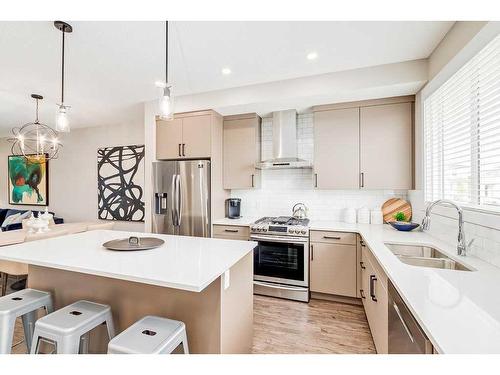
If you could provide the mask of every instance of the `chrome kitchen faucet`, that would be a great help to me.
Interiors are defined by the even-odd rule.
[[[440,204],[446,204],[451,206],[455,208],[458,212],[458,233],[457,254],[461,256],[466,256],[468,247],[472,244],[473,240],[471,240],[468,245],[465,240],[464,226],[463,217],[463,211],[461,207],[454,202],[450,200],[445,199],[441,199],[430,203],[427,207],[425,212],[425,216],[422,221],[421,228],[422,231],[429,229],[431,220],[430,215],[432,210],[435,205]]]

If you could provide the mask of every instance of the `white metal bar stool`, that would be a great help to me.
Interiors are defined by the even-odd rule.
[[[181,343],[185,354],[189,353],[186,330],[184,322],[153,316],[147,316],[138,321],[111,340],[108,345],[108,354],[171,354]]]
[[[35,323],[37,319],[37,310],[41,308],[45,308],[47,315],[53,311],[53,306],[50,294],[46,292],[32,289],[26,289],[1,297],[0,298],[0,354],[7,354],[11,352],[15,324],[17,317],[22,317],[25,338],[25,342],[29,353],[32,340]]]
[[[110,306],[81,300],[83,301],[78,301],[39,319],[36,323],[33,338],[31,349],[32,354],[38,353],[39,347],[39,342],[41,339],[48,340],[54,343],[56,347],[56,353],[61,354],[78,354],[81,348],[79,343],[86,344],[85,338],[91,330],[103,323],[106,323],[109,339],[114,338],[114,326]]]

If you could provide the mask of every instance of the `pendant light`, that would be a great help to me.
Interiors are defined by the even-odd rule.
[[[64,80],[65,58],[65,34],[73,32],[72,26],[67,23],[60,21],[55,21],[54,24],[55,27],[62,32],[62,48],[61,79],[61,102],[58,106],[56,117],[56,130],[60,132],[70,132],[70,124],[68,116],[68,111],[70,106],[65,105],[64,100]]]
[[[44,163],[49,159],[56,159],[61,145],[58,139],[58,132],[46,125],[39,122],[39,100],[43,100],[43,96],[36,94],[31,94],[31,96],[36,102],[36,112],[35,121],[24,125],[22,127],[13,129],[14,138],[8,140],[13,143],[11,150],[12,155],[23,156],[30,160],[31,163]]]
[[[161,94],[159,100],[159,115],[160,119],[165,120],[172,120],[174,112],[173,106],[172,87],[168,82],[168,20],[165,23],[165,83],[156,84],[161,88]]]

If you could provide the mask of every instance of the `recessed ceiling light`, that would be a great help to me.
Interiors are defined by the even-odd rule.
[[[231,69],[229,68],[223,68],[221,71],[223,75],[227,75],[231,74]]]
[[[311,52],[307,54],[307,59],[310,60],[315,60],[318,56],[319,55],[315,52]]]

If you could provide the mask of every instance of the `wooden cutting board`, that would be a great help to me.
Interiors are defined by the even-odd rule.
[[[402,212],[406,215],[406,219],[410,222],[412,215],[412,209],[410,204],[406,200],[399,198],[391,198],[385,202],[382,206],[381,210],[383,215],[384,223],[395,222],[394,215],[398,212]]]

